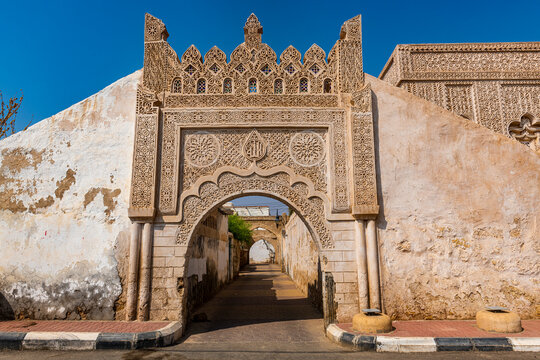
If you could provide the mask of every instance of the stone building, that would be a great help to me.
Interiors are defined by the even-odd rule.
[[[223,257],[227,241],[220,211],[224,203],[244,195],[266,195],[282,201],[295,212],[282,239],[280,260],[300,287],[317,289],[326,319],[347,321],[363,307],[379,307],[396,319],[444,318],[470,318],[485,305],[503,305],[518,311],[523,318],[535,317],[540,295],[540,155],[503,133],[514,120],[533,138],[538,114],[533,98],[538,96],[533,83],[539,77],[507,78],[494,71],[488,82],[463,77],[467,83],[442,83],[430,71],[430,102],[399,87],[410,81],[411,90],[416,80],[389,63],[381,81],[363,72],[360,16],[344,23],[329,54],[315,44],[303,55],[291,45],[279,56],[262,41],[262,26],[253,14],[244,25],[244,41],[228,56],[215,46],[203,56],[193,45],[179,57],[167,42],[168,33],[162,21],[146,14],[143,70],[127,76],[91,97],[0,142],[0,315],[7,318],[180,320],[187,324],[192,300],[200,298],[199,279],[213,267],[202,263],[206,251],[214,251],[217,283],[227,278]],[[482,94],[490,87],[517,100],[511,112],[483,100]],[[534,69],[536,56],[523,54],[524,69]],[[310,253],[311,269],[303,269],[299,252]],[[445,67],[428,53],[418,61]]]
[[[408,45],[398,45],[380,74],[379,78],[436,104],[456,114],[495,131],[511,137],[535,150],[540,152],[540,42],[523,43],[436,44]]]

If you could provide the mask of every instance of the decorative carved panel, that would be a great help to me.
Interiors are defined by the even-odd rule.
[[[216,161],[205,167],[189,166],[190,158],[186,159],[183,169],[181,188],[186,191],[200,177],[209,175],[221,167],[229,166],[241,169],[248,169],[254,162],[246,157],[242,148],[253,128],[246,127],[246,119],[255,128],[267,146],[267,154],[256,162],[257,167],[266,170],[280,166],[290,167],[297,174],[310,178],[318,191],[327,192],[327,179],[329,172],[335,173],[331,195],[335,211],[347,211],[350,207],[347,180],[347,161],[345,112],[341,110],[277,110],[273,109],[263,110],[195,110],[190,111],[165,109],[163,122],[161,184],[159,205],[160,211],[166,214],[172,214],[178,212],[176,204],[180,161],[176,154],[181,154],[181,136],[186,148],[185,139],[195,136],[207,136],[211,134],[217,138],[220,155]],[[309,165],[303,165],[292,157],[290,153],[291,138],[298,133],[303,133],[307,127],[324,141],[324,148]],[[326,147],[331,148],[332,156],[327,158]],[[199,133],[203,127],[207,133]],[[184,150],[185,155],[191,152]],[[326,135],[329,131],[333,136]]]
[[[474,120],[474,111],[472,99],[472,84],[447,84],[446,89],[447,93],[446,104],[447,109],[453,112],[470,120]]]
[[[187,244],[196,225],[208,211],[219,205],[221,201],[237,194],[242,191],[256,190],[266,194],[272,194],[279,197],[297,209],[307,222],[314,233],[315,240],[322,248],[332,248],[334,244],[330,234],[329,227],[324,215],[324,204],[322,199],[315,197],[309,198],[297,191],[291,185],[291,179],[286,173],[280,173],[267,177],[262,177],[258,175],[245,176],[239,176],[233,173],[224,173],[219,179],[217,183],[209,182],[203,184],[196,195],[187,197],[183,203],[183,218],[176,235],[178,244]]]
[[[290,203],[310,225],[322,247],[331,247],[333,243],[327,225],[328,219],[352,220],[360,206],[365,214],[377,214],[373,128],[371,112],[371,89],[365,90],[362,63],[361,24],[359,16],[347,21],[342,27],[340,37],[326,59],[326,51],[314,44],[303,55],[291,45],[278,56],[268,45],[262,43],[262,27],[255,15],[251,15],[244,26],[245,42],[237,46],[228,59],[223,51],[214,46],[203,56],[193,44],[179,57],[166,41],[168,34],[162,22],[147,14],[145,26],[145,54],[143,76],[137,95],[137,113],[130,213],[131,218],[153,220],[155,215],[160,221],[181,223],[177,241],[185,242],[202,216],[227,198],[243,191],[270,194]]]
[[[522,43],[494,43],[403,45],[398,45],[379,77],[420,97],[444,107],[460,116],[464,116],[494,131],[510,136],[508,128],[510,122],[520,122],[523,114],[531,114],[536,117],[540,116],[540,43],[536,42]]]

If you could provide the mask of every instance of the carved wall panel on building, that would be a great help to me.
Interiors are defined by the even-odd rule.
[[[199,110],[188,111],[172,110],[164,110],[162,148],[161,187],[160,191],[159,208],[164,214],[172,214],[177,212],[177,200],[178,179],[182,178],[181,189],[188,190],[198,178],[207,176],[224,167],[232,167],[245,170],[252,166],[254,160],[245,155],[245,144],[254,128],[265,144],[266,149],[265,154],[255,161],[257,168],[267,170],[283,166],[290,168],[295,174],[309,178],[317,191],[327,192],[329,172],[345,173],[345,176],[334,177],[332,181],[332,198],[335,209],[348,209],[350,205],[346,178],[346,118],[343,110],[284,110]],[[203,143],[212,145],[195,156],[193,146],[199,146]],[[178,170],[180,162],[177,155],[183,151],[185,160],[181,177]],[[250,119],[251,127],[246,127],[244,119]],[[305,152],[310,152],[310,160],[305,157]],[[312,141],[305,141],[306,136],[310,137]],[[304,141],[299,141],[298,135],[302,137]]]
[[[361,24],[359,16],[347,21],[341,29],[340,38],[330,52],[327,61],[325,51],[314,44],[303,55],[291,45],[278,56],[268,45],[262,43],[262,26],[254,15],[249,17],[244,27],[245,42],[236,47],[229,57],[217,47],[213,47],[203,57],[195,46],[190,46],[179,58],[167,42],[168,32],[161,21],[147,14],[145,29],[145,57],[142,82],[139,86],[132,186],[131,218],[142,220],[154,219],[156,215],[160,221],[181,223],[184,235],[190,232],[199,213],[191,212],[192,206],[212,206],[243,186],[273,187],[274,191],[306,213],[306,221],[313,224],[317,237],[325,247],[332,243],[325,224],[331,214],[353,216],[375,216],[378,211],[376,193],[373,128],[371,112],[371,90],[365,87],[362,63]],[[223,185],[223,179],[234,176],[236,185]],[[339,99],[344,93],[355,99],[350,104]],[[221,198],[208,197],[206,193],[220,194]],[[248,187],[245,191],[257,191]]]
[[[459,115],[476,122],[493,130],[511,137],[537,150],[540,146],[540,135],[532,130],[524,130],[529,134],[525,137],[515,136],[516,123],[520,123],[526,114],[532,123],[536,123],[540,117],[540,42],[526,43],[456,44],[398,45],[381,73],[379,77],[416,95],[441,106]]]

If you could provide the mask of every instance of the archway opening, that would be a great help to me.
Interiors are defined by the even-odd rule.
[[[267,240],[264,239],[254,240],[255,241],[249,250],[249,264],[271,264],[275,263],[275,249],[273,245]]]
[[[303,216],[283,199],[265,196],[246,196],[239,195],[223,200],[201,217],[193,232],[186,254],[185,292],[188,327],[188,337],[192,335],[230,327],[247,326],[279,321],[302,321],[323,324],[322,303],[322,278],[319,246],[312,236],[313,232]],[[246,240],[237,223],[239,218],[249,230],[250,239]]]

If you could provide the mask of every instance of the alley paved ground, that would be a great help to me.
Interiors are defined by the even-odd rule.
[[[63,351],[10,351],[0,352],[0,359],[132,359],[286,359],[395,359],[540,359],[540,354],[528,353],[456,353],[398,354],[366,353],[354,352],[331,342],[324,336],[322,315],[315,309],[277,265],[255,265],[246,269],[237,280],[225,288],[211,300],[196,311],[196,313],[206,313],[208,322],[195,322],[190,325],[186,335],[178,345],[154,350],[73,352]]]

